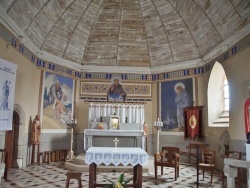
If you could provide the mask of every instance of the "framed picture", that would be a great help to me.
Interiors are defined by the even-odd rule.
[[[160,92],[159,93],[160,102],[159,109],[161,120],[163,122],[163,126],[162,131],[180,132],[184,132],[184,110],[183,108],[191,106],[193,106],[195,96],[194,95],[194,81],[196,81],[193,78],[178,80],[163,82],[159,83]]]
[[[110,115],[109,124],[110,129],[117,130],[119,129],[120,123],[120,116],[114,115]]]
[[[118,102],[124,102],[126,99],[126,93],[123,88],[121,84],[120,84],[122,79],[120,77],[116,76],[112,77],[112,84],[108,90],[107,95],[107,101]]]
[[[74,105],[73,107],[74,85],[74,80],[71,78],[56,74],[48,72],[45,72],[43,84],[43,93],[42,108],[41,113],[42,111],[42,127],[43,129],[58,130],[67,129],[67,124],[73,117],[73,113]]]

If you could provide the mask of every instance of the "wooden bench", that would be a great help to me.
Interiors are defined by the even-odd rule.
[[[44,151],[44,156],[42,157],[44,157],[43,161],[44,163],[48,163],[49,164],[51,162],[52,158],[52,151]]]

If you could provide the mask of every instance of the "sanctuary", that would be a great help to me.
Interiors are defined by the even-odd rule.
[[[241,183],[236,187],[250,187],[250,84],[250,0],[226,0],[222,1],[208,0],[132,0],[86,0],[53,0],[27,1],[0,0],[0,149],[0,188],[2,183],[4,187],[66,187],[69,183],[70,169],[80,172],[77,176],[83,187],[100,187],[99,183],[109,184],[107,179],[114,180],[122,173],[126,174],[125,179],[130,179],[128,171],[133,171],[133,187],[176,187],[190,187],[201,184],[206,186],[222,187],[224,178],[227,186]],[[201,170],[209,166],[198,162],[206,155],[212,160],[209,169],[213,173],[205,174],[204,181],[199,181]],[[170,165],[175,167],[174,174],[167,171]],[[147,162],[150,173],[144,171]],[[96,171],[100,174],[96,183]],[[224,157],[235,157],[228,161]],[[46,164],[36,167],[40,162]],[[235,179],[239,167],[245,167],[239,169],[239,173]],[[72,168],[67,167],[71,162]],[[160,170],[163,175],[159,177]],[[182,165],[187,162],[191,164]]]

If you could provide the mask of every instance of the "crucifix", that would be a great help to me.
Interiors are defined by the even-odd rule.
[[[115,148],[117,148],[117,144],[119,141],[116,137],[115,140],[113,140],[115,143]]]

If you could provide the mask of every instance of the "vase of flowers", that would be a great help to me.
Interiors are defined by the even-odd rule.
[[[131,179],[125,181],[124,178],[124,173],[120,175],[117,181],[118,182],[113,182],[110,180],[106,178],[105,179],[109,181],[111,184],[107,185],[106,185],[102,188],[126,188],[129,181],[133,180]]]

